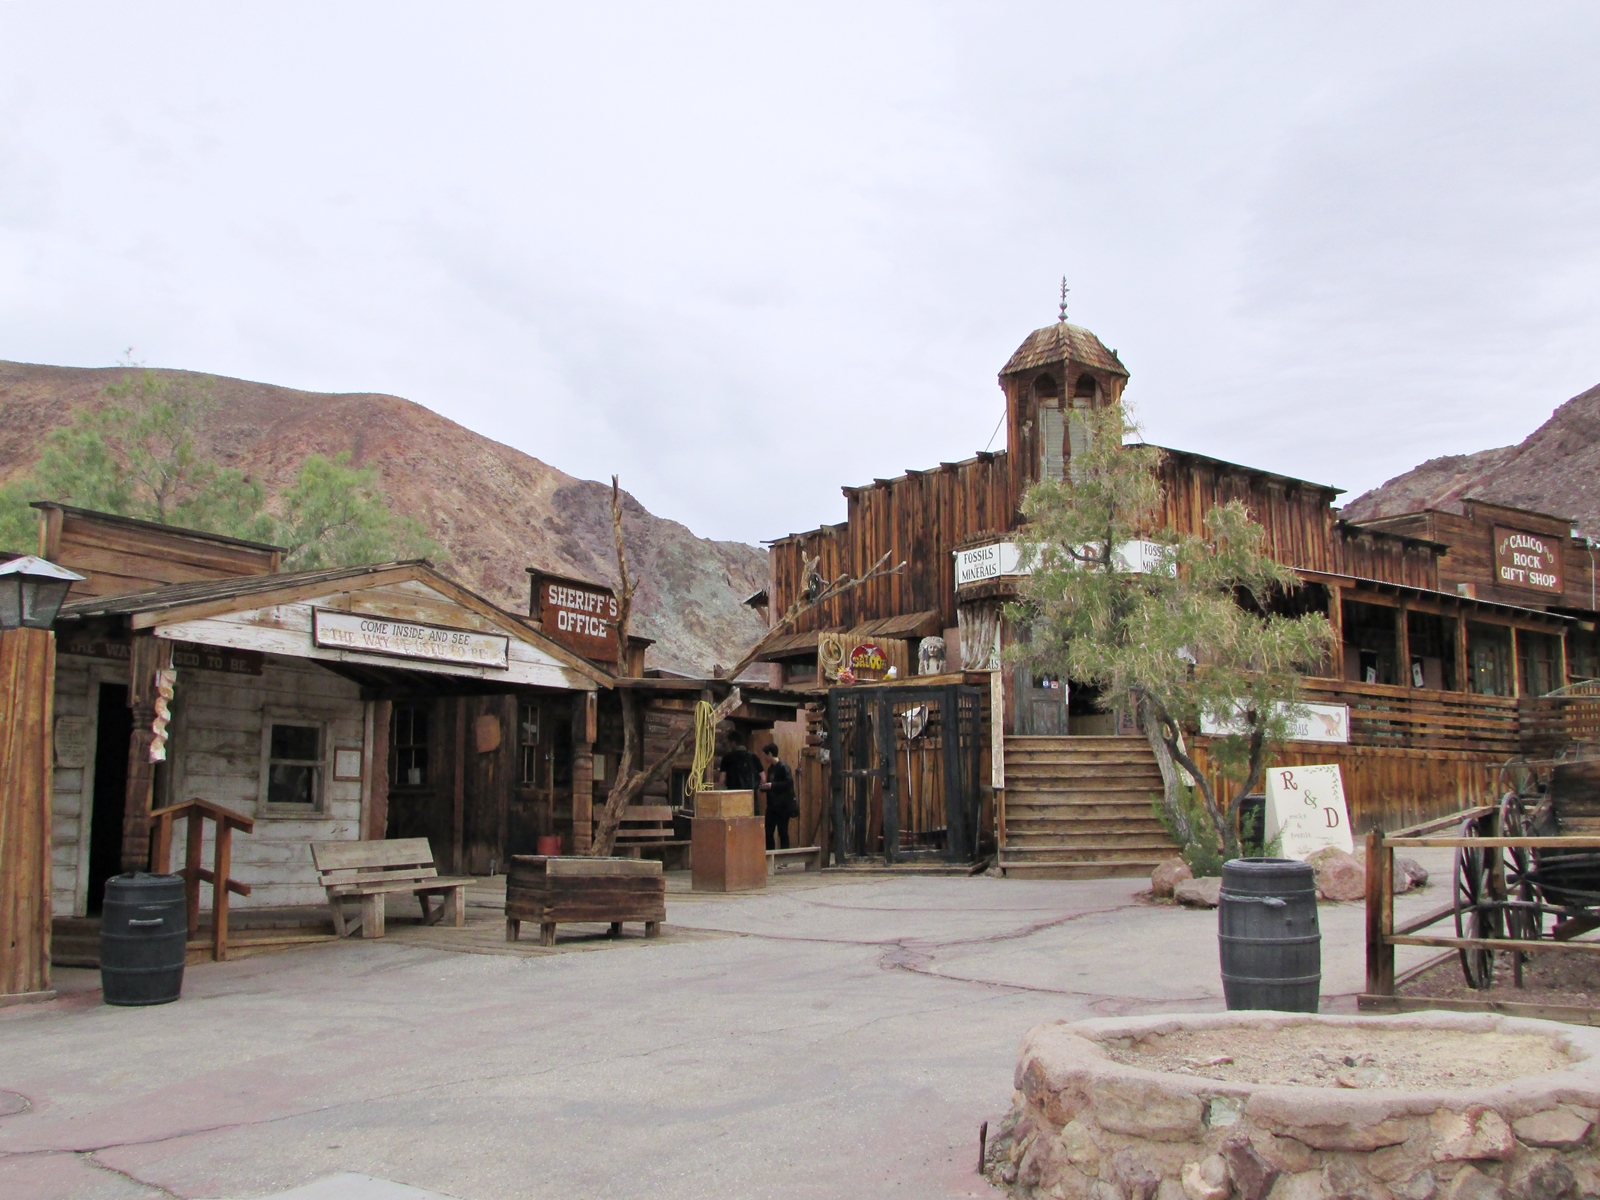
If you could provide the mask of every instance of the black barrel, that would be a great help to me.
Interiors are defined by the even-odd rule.
[[[103,998],[108,1005],[139,1006],[168,1003],[179,999],[185,963],[187,920],[182,876],[133,873],[114,876],[107,881],[102,912],[100,955]]]
[[[1227,861],[1223,866],[1218,921],[1222,981],[1228,1010],[1318,1011],[1320,992],[1320,940],[1314,872],[1310,865],[1295,860],[1271,858],[1244,858]]]

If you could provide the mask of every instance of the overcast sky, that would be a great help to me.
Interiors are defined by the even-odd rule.
[[[103,367],[123,357],[310,389],[398,393],[581,477],[620,476],[646,506],[707,536],[757,541],[844,517],[840,487],[968,456],[987,445],[1003,407],[995,373],[1029,331],[1054,319],[1059,277],[1069,276],[1071,316],[1118,350],[1133,375],[1128,394],[1150,440],[1361,491],[1427,458],[1518,441],[1600,371],[1600,4],[1414,4],[732,4],[37,4],[0,0],[0,358]]]

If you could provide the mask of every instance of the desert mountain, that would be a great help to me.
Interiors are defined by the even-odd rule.
[[[1600,385],[1571,398],[1555,410],[1550,419],[1517,445],[1430,460],[1351,501],[1342,511],[1346,519],[1362,521],[1430,508],[1448,509],[1463,499],[1475,499],[1568,517],[1587,535],[1600,538]]]
[[[615,584],[609,486],[574,478],[526,454],[471,431],[416,403],[390,395],[313,393],[217,376],[210,386],[216,405],[195,433],[203,451],[261,481],[272,498],[290,482],[305,456],[351,451],[355,465],[377,467],[391,509],[418,520],[444,551],[441,566],[450,575],[511,611],[527,612],[529,566]],[[681,524],[652,515],[629,495],[624,506],[630,572],[638,579],[636,633],[657,639],[648,662],[679,671],[707,674],[714,664],[732,664],[765,626],[740,600],[767,585],[767,555],[755,546],[698,538]],[[0,362],[0,481],[22,474],[36,463],[44,434],[70,421],[73,409],[102,402],[105,388],[129,374],[124,368],[83,369]],[[160,371],[161,376],[202,378],[187,372]]]

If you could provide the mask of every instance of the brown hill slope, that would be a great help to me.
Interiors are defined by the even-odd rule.
[[[1342,512],[1347,519],[1361,521],[1432,507],[1447,509],[1462,499],[1478,499],[1572,518],[1588,536],[1600,537],[1600,388],[1599,384],[1563,403],[1544,424],[1515,446],[1430,460],[1351,501]]]
[[[409,400],[381,394],[318,394],[218,376],[211,387],[217,405],[196,433],[203,450],[261,480],[272,497],[289,483],[305,455],[350,450],[357,465],[377,467],[392,509],[417,519],[444,549],[444,570],[512,611],[527,611],[529,565],[615,583],[608,486],[574,478],[529,455],[479,435]],[[739,601],[767,583],[766,552],[753,546],[698,538],[681,524],[653,516],[629,495],[624,509],[631,572],[639,578],[637,633],[657,638],[650,663],[693,673],[731,662],[763,631],[763,622]],[[68,422],[73,408],[102,401],[105,387],[128,374],[124,369],[83,369],[0,362],[0,482],[25,472],[36,462],[44,434]],[[161,371],[163,376],[201,378],[187,372]]]

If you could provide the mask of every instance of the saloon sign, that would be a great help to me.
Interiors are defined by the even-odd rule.
[[[544,634],[577,653],[594,661],[612,663],[619,661],[616,630],[620,607],[612,590],[604,585],[529,571],[532,576],[532,615],[540,621]]]
[[[1557,538],[1496,527],[1494,531],[1495,570],[1497,582],[1503,585],[1560,595],[1564,590],[1561,543]]]

